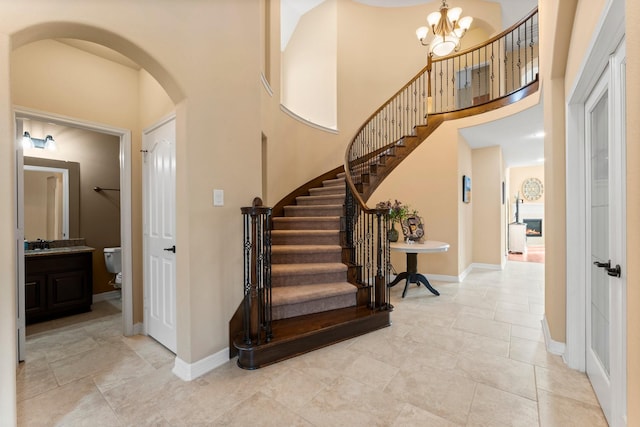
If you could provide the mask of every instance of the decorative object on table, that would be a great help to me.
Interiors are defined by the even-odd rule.
[[[522,194],[524,198],[529,201],[533,201],[537,200],[542,196],[543,190],[543,185],[540,179],[533,177],[524,180],[522,184]]]
[[[471,199],[471,180],[470,176],[464,175],[463,174],[462,181],[462,201],[465,203],[470,203]]]
[[[376,206],[377,209],[385,209],[389,211],[389,217],[391,221],[391,227],[387,233],[388,239],[393,242],[398,242],[399,234],[395,226],[396,223],[401,223],[404,218],[408,215],[410,211],[408,206],[403,204],[396,199],[393,204],[390,200],[382,202],[379,202]]]
[[[408,243],[416,241],[421,241],[425,235],[424,230],[424,226],[421,217],[416,214],[411,214],[403,219],[401,223],[403,232],[405,239]]]

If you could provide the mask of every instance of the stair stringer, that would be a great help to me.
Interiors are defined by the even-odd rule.
[[[428,116],[427,124],[415,126],[412,135],[407,135],[367,156],[366,161],[376,156],[379,160],[375,162],[375,173],[369,173],[365,183],[358,189],[363,201],[367,200],[390,173],[438,128],[444,121],[455,120],[481,114],[498,109],[514,103],[538,91],[539,87],[539,80],[537,79],[528,85],[508,95],[485,103],[480,105],[445,113],[432,114]],[[385,155],[390,149],[394,151],[392,156]],[[358,160],[352,162],[357,164]]]

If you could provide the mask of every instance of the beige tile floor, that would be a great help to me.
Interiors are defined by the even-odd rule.
[[[402,285],[392,289],[393,326],[256,371],[242,371],[232,361],[191,382],[183,382],[171,373],[174,355],[146,336],[122,337],[119,310],[108,302],[96,303],[94,312],[30,328],[27,344],[27,361],[18,368],[19,425],[32,426],[388,426],[607,426],[586,375],[566,368],[560,358],[545,352],[540,323],[543,311],[543,264],[510,261],[504,271],[475,270],[461,283],[432,282],[442,293],[438,298],[412,284],[405,299],[401,299]]]

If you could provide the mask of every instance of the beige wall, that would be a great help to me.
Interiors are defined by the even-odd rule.
[[[457,128],[446,122],[436,130],[429,140],[418,147],[411,156],[405,159],[371,196],[369,205],[374,205],[380,201],[396,199],[416,210],[422,218],[427,239],[447,242],[451,246],[449,252],[418,257],[418,271],[426,273],[437,274],[457,277],[460,269],[458,263],[458,201],[459,193]],[[397,271],[406,271],[406,260],[404,254],[392,253],[392,262]]]
[[[502,266],[504,257],[504,223],[502,219],[502,204],[501,200],[503,167],[502,150],[498,145],[492,147],[480,148],[472,150],[472,191],[473,221],[473,259],[474,263],[486,264],[496,266]]]
[[[575,16],[573,20],[573,25],[570,38],[570,48],[567,54],[565,75],[565,94],[568,95],[574,84],[588,48],[591,42],[597,24],[604,10],[605,5],[610,0],[591,0],[587,1],[581,0],[572,0],[571,3],[576,3]],[[566,37],[565,33],[562,37]]]
[[[140,128],[145,129],[157,123],[162,118],[166,117],[176,109],[174,104],[160,84],[146,71],[143,69],[138,71],[138,101],[139,105],[138,109]],[[136,199],[134,193],[134,200]]]
[[[337,0],[327,0],[302,16],[284,51],[281,56],[282,82],[282,104],[299,116],[316,124],[333,129],[337,129],[337,51]]]
[[[546,185],[545,198],[546,235],[545,282],[545,316],[552,339],[559,342],[566,342],[566,272],[565,179],[565,144],[564,76],[576,0],[563,1],[549,0],[539,4],[540,22],[540,74],[545,102],[544,117],[545,137],[544,141],[545,161],[545,181]]]
[[[458,245],[459,249],[458,254],[458,275],[466,269],[473,263],[473,240],[474,236],[473,207],[473,181],[472,184],[472,203],[466,203],[462,202],[462,182],[461,180],[463,175],[473,176],[472,157],[472,150],[459,132],[458,135],[458,172],[459,180],[457,201],[458,209]]]

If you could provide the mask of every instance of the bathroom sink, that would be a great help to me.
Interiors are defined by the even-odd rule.
[[[37,249],[25,250],[25,256],[41,256],[59,254],[77,253],[82,252],[87,252],[94,251],[95,248],[87,246],[70,246],[66,247],[62,247],[42,249]]]

